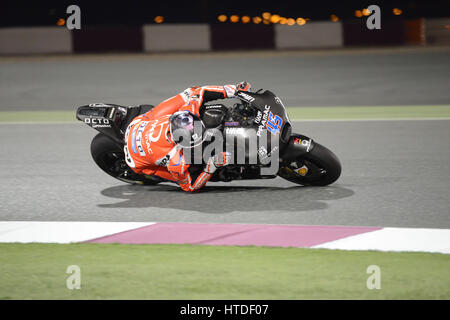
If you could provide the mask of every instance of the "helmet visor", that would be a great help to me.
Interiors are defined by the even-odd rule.
[[[197,117],[193,115],[187,111],[181,111],[173,114],[170,120],[170,128],[172,137],[175,143],[182,147],[186,148],[190,148],[200,144],[203,142],[203,138],[204,126],[203,122]]]
[[[186,113],[182,113],[177,115],[173,118],[172,123],[174,129],[178,129],[193,130],[194,128],[194,120],[192,116],[190,114]]]

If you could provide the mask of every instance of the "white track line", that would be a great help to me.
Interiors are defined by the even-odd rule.
[[[154,222],[52,222],[27,221],[0,221],[0,242],[13,243],[65,243],[82,242],[151,225],[158,224]],[[313,246],[312,248],[319,248],[345,250],[369,250],[403,252],[426,252],[450,254],[450,229],[404,228],[391,228],[387,227],[382,229],[347,237]]]
[[[7,242],[30,243],[34,242],[41,243],[62,243],[81,242],[113,234],[154,224],[153,222],[63,222],[49,222],[27,221],[0,221],[0,242]]]
[[[398,251],[402,252],[406,251],[415,252],[429,252],[450,254],[450,229],[437,229],[415,228],[388,228],[390,227],[333,241],[314,246],[314,248],[320,248],[346,250],[366,250],[389,251]]]

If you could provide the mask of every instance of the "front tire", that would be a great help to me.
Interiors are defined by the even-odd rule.
[[[288,163],[281,167],[278,173],[279,176],[289,181],[306,186],[325,186],[331,184],[337,180],[340,176],[342,169],[340,162],[334,153],[325,147],[318,143],[315,143],[311,151],[305,154],[299,159],[293,162]]]
[[[107,136],[99,132],[93,139],[91,143],[91,154],[95,163],[105,172],[111,176],[117,179],[128,183],[137,184],[154,185],[162,181],[159,177],[147,176],[137,174],[129,168],[125,161],[125,155],[122,147]]]

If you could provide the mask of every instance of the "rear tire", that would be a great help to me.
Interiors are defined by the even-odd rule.
[[[308,173],[304,176],[301,175],[293,170],[291,163],[280,168],[278,175],[287,180],[299,184],[307,186],[326,186],[336,181],[340,176],[342,170],[340,162],[334,153],[325,147],[318,143],[314,143],[314,146],[311,151],[302,156],[296,163],[299,169],[304,164],[308,169]]]
[[[116,179],[133,184],[137,184],[154,185],[162,181],[159,177],[147,176],[137,174],[129,168],[125,161],[125,155],[122,147],[107,136],[99,132],[93,139],[91,143],[91,154],[95,163],[105,172]]]

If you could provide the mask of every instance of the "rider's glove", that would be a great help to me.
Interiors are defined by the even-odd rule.
[[[239,91],[249,91],[251,87],[250,83],[244,81],[239,83],[236,86],[236,92]]]
[[[231,153],[229,152],[221,152],[214,156],[210,157],[208,161],[204,170],[206,172],[212,174],[216,171],[217,168],[225,166],[229,164],[230,162]]]

